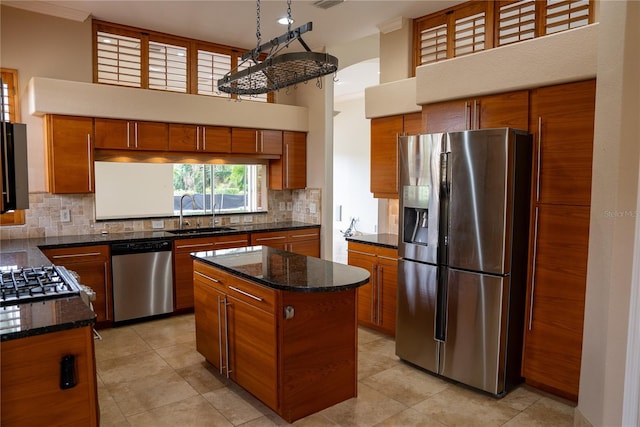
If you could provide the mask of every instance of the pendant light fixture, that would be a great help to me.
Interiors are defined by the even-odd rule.
[[[330,54],[313,52],[300,36],[305,33],[312,30],[312,21],[291,30],[291,0],[287,0],[288,28],[287,33],[273,39],[262,45],[260,27],[260,0],[256,1],[257,16],[256,29],[257,47],[241,56],[241,63],[222,78],[218,80],[218,89],[223,92],[242,95],[256,95],[270,92],[313,79],[317,79],[317,86],[322,87],[320,78],[325,75],[335,73],[338,67],[338,59]],[[306,51],[279,54],[283,49],[288,47],[295,39],[300,42]],[[262,52],[268,52],[266,58],[260,62],[259,57]]]

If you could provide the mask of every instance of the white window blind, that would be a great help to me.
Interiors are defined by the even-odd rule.
[[[12,121],[10,115],[11,110],[9,100],[9,93],[8,95],[9,88],[7,83],[2,79],[1,81],[2,85],[2,104],[1,108],[2,114],[2,121]]]
[[[136,38],[102,32],[97,32],[97,78],[99,83],[113,84],[127,86],[140,87],[141,83],[141,62],[140,39]]]
[[[455,56],[461,56],[483,50],[485,46],[485,13],[481,12],[473,15],[461,18],[455,20],[455,33],[454,38]]]
[[[545,34],[550,34],[586,25],[589,23],[589,0],[548,0],[546,5],[545,22]]]
[[[426,64],[436,62],[447,58],[447,24],[445,23],[440,25],[425,29],[420,34],[420,64]]]
[[[187,93],[187,51],[186,47],[179,46],[150,41],[149,44],[149,88],[170,91]]]
[[[525,40],[535,38],[535,0],[521,0],[500,6],[498,14],[498,36],[497,45],[500,46]]]
[[[219,79],[231,70],[231,56],[202,50],[198,50],[197,59],[197,78],[198,80],[197,93],[204,95],[226,97],[230,97],[230,93],[220,92],[217,85]]]

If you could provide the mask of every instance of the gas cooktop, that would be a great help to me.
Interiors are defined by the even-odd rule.
[[[21,303],[28,303],[42,300],[72,296],[80,293],[81,287],[75,278],[68,270],[61,266],[50,265],[52,266],[30,267],[15,269],[0,270],[0,306],[14,305]]]

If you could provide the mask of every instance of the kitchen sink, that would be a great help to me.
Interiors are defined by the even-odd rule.
[[[234,231],[236,228],[226,227],[207,227],[203,228],[183,229],[170,230],[166,232],[177,235],[183,235],[202,234],[219,232],[228,231]]]

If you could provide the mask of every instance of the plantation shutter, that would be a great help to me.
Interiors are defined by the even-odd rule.
[[[149,40],[149,89],[154,89],[186,93],[187,91],[187,47],[155,41]]]
[[[590,5],[588,0],[549,0],[546,2],[544,26],[544,34],[550,34],[586,25],[589,23],[590,9]]]
[[[535,33],[536,23],[535,0],[519,0],[521,1],[500,2],[497,19],[498,33],[497,46],[505,45],[525,40],[535,38]]]
[[[202,50],[197,50],[197,93],[203,95],[226,97],[230,97],[230,94],[218,91],[218,80],[231,70],[231,56],[229,55]]]
[[[140,38],[130,37],[122,35],[98,31],[96,41],[96,56],[97,82],[102,83],[136,87],[141,87],[141,42]]]

